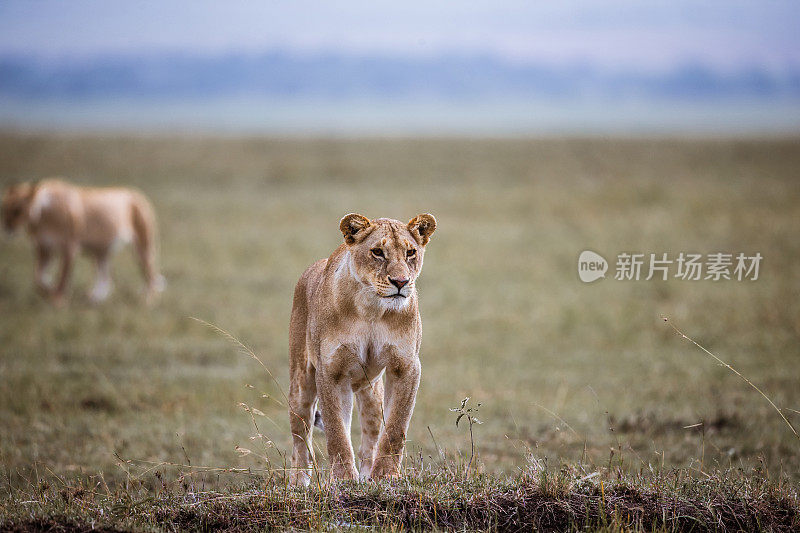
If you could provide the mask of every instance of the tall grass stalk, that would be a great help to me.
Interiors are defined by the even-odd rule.
[[[759,393],[772,407],[776,411],[796,437],[800,440],[800,435],[783,413],[769,397],[757,386],[737,370],[691,338],[686,335],[671,322],[668,317],[662,315],[662,318],[678,335],[692,343],[714,359],[720,364],[728,369],[738,376]]]

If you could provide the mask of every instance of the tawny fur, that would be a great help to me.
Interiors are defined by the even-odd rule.
[[[134,243],[145,282],[148,301],[162,290],[164,282],[156,267],[156,218],[151,204],[141,192],[127,188],[98,188],[77,186],[60,179],[53,178],[34,183],[23,183],[9,187],[4,193],[1,206],[3,225],[10,233],[24,225],[35,246],[35,282],[38,290],[58,305],[63,303],[75,257],[81,249],[94,259],[97,267],[96,283],[89,295],[94,302],[104,300],[111,292],[110,261],[113,254],[122,244]],[[55,284],[48,283],[47,268],[56,255],[61,255],[61,267]]]
[[[290,324],[290,373],[289,412],[293,443],[291,480],[293,484],[306,485],[310,482],[314,461],[312,433],[316,420],[316,407],[319,402],[326,437],[331,480],[395,478],[399,473],[408,427],[413,410],[421,373],[419,354],[422,333],[415,282],[421,271],[425,247],[436,226],[434,216],[427,214],[419,215],[406,224],[390,219],[370,220],[360,215],[350,214],[341,219],[340,226],[345,241],[330,256],[315,263],[304,272],[296,286]],[[358,471],[350,436],[350,428],[354,396],[359,410],[361,429]]]

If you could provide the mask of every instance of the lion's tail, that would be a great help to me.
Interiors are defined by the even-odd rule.
[[[157,229],[155,213],[153,207],[143,194],[135,191],[132,202],[132,223],[134,231],[134,241],[142,272],[147,284],[148,297],[152,297],[155,293],[163,291],[166,283],[164,278],[158,271],[156,263],[157,259]]]

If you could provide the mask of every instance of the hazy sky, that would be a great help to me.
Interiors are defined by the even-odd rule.
[[[662,68],[688,61],[702,61],[724,69],[756,64],[776,69],[800,66],[800,1],[679,0],[665,1],[501,1],[483,0],[371,1],[339,0],[335,2],[295,0],[267,1],[198,0],[162,1],[62,0],[3,0],[0,4],[0,53],[29,53],[56,56],[87,55],[167,50],[218,53],[277,49],[363,53],[388,52],[400,54],[489,53],[518,61],[586,61],[612,67]]]

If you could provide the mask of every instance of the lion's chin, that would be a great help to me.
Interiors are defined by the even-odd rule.
[[[384,296],[380,296],[379,300],[381,307],[388,311],[399,311],[405,309],[408,305],[410,299],[408,296],[400,294],[394,294],[396,295]]]

